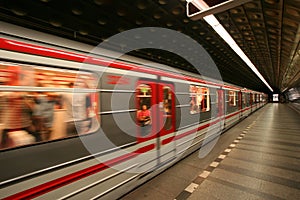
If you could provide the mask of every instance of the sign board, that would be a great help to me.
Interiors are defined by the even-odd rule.
[[[279,94],[273,94],[273,102],[278,102],[279,100]]]
[[[232,8],[238,6],[253,0],[186,0],[187,2],[186,6],[187,12],[187,16],[191,18],[193,20],[198,20],[208,15],[215,14],[219,13]]]

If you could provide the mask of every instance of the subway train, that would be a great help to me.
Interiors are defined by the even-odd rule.
[[[176,70],[160,64],[129,56],[114,60],[109,57],[111,51],[105,51],[104,55],[89,54],[93,47],[88,45],[1,22],[2,31],[0,41],[1,50],[0,71],[0,101],[1,119],[0,123],[1,143],[0,155],[1,185],[0,199],[117,199],[209,142],[215,140],[223,132],[267,103],[267,96],[263,93],[207,78],[193,73]]]

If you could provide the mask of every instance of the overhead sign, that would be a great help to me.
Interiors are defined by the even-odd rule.
[[[208,15],[219,13],[232,8],[243,4],[253,0],[186,0],[187,2],[186,6],[187,12],[187,16],[191,18],[193,20],[198,20]]]
[[[278,102],[279,100],[279,94],[273,94],[273,102]]]

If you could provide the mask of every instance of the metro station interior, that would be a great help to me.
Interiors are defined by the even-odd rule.
[[[300,0],[103,0],[0,0],[0,134],[0,162],[5,164],[1,166],[0,199],[178,199],[297,199],[300,195],[300,156]],[[33,115],[43,101],[48,103],[48,118]],[[150,126],[138,119],[143,115],[148,115]],[[28,119],[24,117],[25,106],[32,110]],[[203,62],[210,69],[201,74]],[[73,109],[71,119],[67,117],[69,109]],[[97,46],[101,48],[99,52],[95,50]],[[21,126],[25,122],[32,125]],[[199,50],[193,44],[200,46]]]

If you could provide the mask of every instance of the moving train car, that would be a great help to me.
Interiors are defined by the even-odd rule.
[[[109,57],[110,51],[104,55],[89,54],[93,47],[87,45],[7,24],[1,23],[2,31],[0,41],[0,103],[1,116],[0,127],[1,139],[0,168],[1,172],[0,182],[1,188],[0,199],[38,198],[43,199],[116,199],[136,187],[213,139],[229,128],[267,103],[265,94],[211,79],[204,79],[196,74],[175,70],[163,65],[128,56],[113,62]]]

